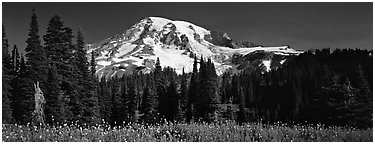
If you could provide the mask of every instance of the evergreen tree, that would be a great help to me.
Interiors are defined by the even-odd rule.
[[[137,91],[135,85],[136,84],[134,78],[130,78],[130,80],[128,80],[128,87],[126,103],[125,105],[126,105],[127,114],[128,114],[127,118],[129,122],[137,122],[139,116],[136,111],[137,109],[137,101],[136,103]]]
[[[166,104],[165,118],[169,121],[174,121],[176,116],[180,114],[181,113],[181,109],[178,104],[179,104],[179,96],[177,91],[176,84],[172,81],[171,81],[167,89],[166,98]],[[177,111],[178,110],[180,111]]]
[[[22,74],[21,73],[20,69],[21,61],[19,53],[16,45],[14,45],[10,62],[11,62],[11,69],[10,73],[12,76],[13,77],[10,83],[11,88],[12,86],[11,95],[12,95],[11,100],[11,105],[13,112],[13,118],[19,119],[20,118],[21,118],[18,112],[23,113],[19,110],[22,109],[20,103],[23,101],[20,101],[20,97],[22,96],[22,93],[20,93],[20,89],[23,87],[20,87],[20,82],[24,75]]]
[[[111,91],[112,91],[111,98],[111,125],[114,126],[120,123],[120,122],[119,118],[121,117],[120,114],[120,108],[122,100],[120,100],[120,88],[119,83],[117,79],[118,78],[116,78],[111,81],[112,88]]]
[[[201,57],[199,75],[199,99],[197,99],[197,101],[194,105],[198,113],[197,113],[199,117],[203,118],[203,120],[210,121],[216,121],[217,119],[218,112],[215,110],[217,110],[217,106],[220,102],[217,87],[217,77],[215,69],[213,64],[209,58],[207,62],[204,61],[203,57]]]
[[[12,52],[12,60],[11,58],[12,70],[13,74],[15,75],[19,72],[20,62],[20,55],[18,51],[18,49],[16,45],[14,45]]]
[[[372,125],[373,102],[373,97],[372,92],[369,87],[369,85],[362,69],[361,65],[359,65],[356,72],[357,73],[357,77],[355,83],[358,87],[358,89],[359,89],[356,97],[356,101],[355,101],[358,107],[360,107],[360,109],[357,108],[356,111],[356,121],[358,122],[358,126],[361,127],[371,127]]]
[[[70,83],[72,82],[72,79],[76,79],[76,76],[74,72],[75,68],[73,64],[77,63],[76,62],[74,58],[75,54],[74,53],[74,47],[72,43],[72,39],[73,37],[72,33],[72,29],[68,27],[64,27],[63,22],[62,22],[60,17],[56,15],[51,18],[51,19],[47,28],[47,32],[44,36],[45,48],[47,56],[47,57],[50,63],[55,63],[58,68],[57,71],[60,76],[59,81]],[[69,87],[65,88],[66,86],[65,86],[61,88],[64,89],[68,89]],[[72,86],[71,84],[67,85],[68,86]],[[65,76],[69,75],[69,77]]]
[[[204,60],[202,55],[200,61],[199,76],[199,82],[200,82],[199,86],[203,86],[201,85],[206,81],[208,77],[207,69],[206,65],[207,66],[205,61]],[[202,91],[205,91],[201,88],[198,88]]]
[[[230,98],[231,96],[233,100],[233,103],[238,104],[239,104],[240,100],[239,94],[240,92],[239,93],[240,85],[239,77],[238,75],[234,75],[232,76],[231,89],[231,94]]]
[[[167,111],[166,106],[166,87],[165,80],[162,74],[162,69],[161,67],[159,58],[157,58],[157,61],[155,65],[155,77],[156,85],[155,83],[157,95],[157,110],[159,114],[159,116],[163,117],[165,116]]]
[[[208,107],[209,121],[215,121],[215,123],[218,119],[218,114],[219,114],[218,110],[218,106],[217,106],[220,102],[220,98],[218,94],[217,78],[216,71],[214,65],[211,61],[210,59],[209,59],[206,65],[207,65],[208,78],[207,81],[206,88],[208,96]]]
[[[301,107],[302,99],[302,94],[300,86],[299,80],[294,80],[296,81],[292,81],[292,85],[295,97],[294,100],[294,105],[293,118],[296,122],[300,117],[301,109],[302,105]]]
[[[143,97],[141,108],[141,112],[144,114],[143,119],[145,123],[150,124],[154,123],[155,111],[156,95],[154,91],[148,85],[144,87],[143,93]]]
[[[74,45],[72,44],[72,40],[73,36],[72,33],[72,29],[68,27],[64,27],[63,23],[58,15],[54,15],[51,19],[47,28],[47,33],[43,36],[45,44],[45,48],[49,65],[56,65],[57,69],[57,76],[61,91],[64,97],[66,97],[68,103],[67,104],[69,107],[66,112],[68,115],[69,120],[78,120],[81,116],[83,112],[82,107],[82,103],[79,96],[78,82],[79,76],[76,64]]]
[[[187,74],[185,72],[183,67],[181,79],[180,94],[180,99],[181,97],[180,104],[179,103],[180,107],[180,108],[182,112],[183,117],[187,117],[187,114],[189,106],[188,104],[189,100],[188,93],[187,78]]]
[[[229,103],[231,106],[228,106],[226,112],[225,113],[225,117],[230,120],[234,120],[234,111],[232,107],[232,100],[233,99],[229,99],[228,101],[228,105]]]
[[[326,87],[322,88],[321,93],[322,99],[320,99],[320,102],[324,103],[326,107],[327,111],[327,113],[326,118],[323,118],[323,120],[328,121],[329,124],[343,125],[347,125],[350,120],[354,118],[350,117],[351,113],[347,104],[349,102],[353,100],[355,91],[350,85],[342,84],[339,83],[339,76],[335,75],[331,80],[331,84]]]
[[[55,66],[61,67],[60,66],[61,64],[56,62],[59,62],[62,57],[61,55],[65,54],[63,47],[63,46],[65,43],[63,39],[64,31],[63,32],[64,27],[63,22],[62,22],[60,17],[56,15],[54,15],[50,20],[47,29],[47,34],[43,36],[46,53],[47,57],[51,64],[52,63],[56,63],[59,64]]]
[[[77,39],[76,50],[75,56],[77,64],[76,63],[77,68],[79,71],[79,73],[83,79],[88,79],[89,73],[89,64],[87,60],[84,42],[84,39],[83,34],[81,30],[79,30],[77,35]]]
[[[361,65],[359,65],[356,70],[357,76],[355,80],[355,84],[359,89],[360,90],[359,92],[360,96],[363,100],[365,102],[369,102],[368,105],[370,107],[372,107],[372,100],[371,91],[369,87],[369,85],[367,81],[366,77],[362,68]]]
[[[10,57],[8,51],[9,46],[7,37],[6,36],[4,25],[3,24],[2,31],[2,122],[3,124],[7,123],[11,123],[13,118],[12,115],[12,111],[10,105],[11,102],[10,99],[12,97],[10,92],[11,88],[10,86],[10,82],[12,78],[9,74],[10,68]]]
[[[10,63],[11,58],[9,54],[9,45],[8,40],[6,36],[4,24],[2,27],[2,61],[3,67],[7,70],[4,72],[8,72],[11,68],[11,61]]]
[[[44,86],[44,83],[46,79],[47,69],[46,57],[44,49],[41,44],[40,36],[39,35],[39,31],[36,13],[35,14],[35,9],[32,9],[32,13],[29,31],[29,36],[27,40],[27,45],[25,49],[27,61],[26,64],[28,68],[28,71],[27,69],[29,75],[27,76],[29,80],[35,82],[37,81],[41,83],[41,87],[43,90]],[[32,85],[28,86],[32,88]]]
[[[15,75],[13,75],[13,78],[11,82],[12,88],[12,94],[13,96],[11,98],[11,106],[13,114],[13,119],[14,117],[15,122],[21,122],[23,118],[23,111],[24,113],[23,103],[22,99],[24,98],[22,94],[22,89],[24,86],[23,78],[26,76],[27,76],[27,69],[25,60],[23,55],[21,55],[20,66],[19,72]],[[4,89],[4,86],[3,87]]]
[[[9,98],[10,94],[7,90],[3,90],[6,89],[10,89],[9,85],[7,84],[3,84],[2,99],[2,123],[5,124],[11,123],[13,120],[12,114],[12,110],[10,106],[11,101],[10,100]],[[7,81],[10,81],[6,78],[7,77],[3,78],[3,83]]]
[[[39,35],[39,31],[36,13],[35,14],[35,9],[32,9],[32,13],[29,31],[28,38],[26,41],[27,45],[25,49],[27,61],[26,64],[26,68],[20,78],[19,83],[20,90],[19,91],[19,99],[21,103],[21,107],[20,110],[17,110],[17,118],[19,122],[31,122],[31,115],[34,108],[34,88],[33,84],[40,82],[40,87],[45,93],[45,84],[47,71],[45,55],[43,47],[42,48]]]
[[[231,92],[230,79],[230,74],[226,72],[227,73],[224,73],[222,77],[223,81],[222,79],[221,94],[221,103],[226,104],[227,104],[230,97]]]
[[[95,77],[96,68],[95,55],[95,51],[93,51],[95,50],[91,51],[91,59],[90,63],[91,69],[91,73],[92,77]]]
[[[174,112],[174,121],[179,122],[185,121],[184,120],[184,114],[182,108],[181,100],[178,100],[176,106],[176,108]]]
[[[62,112],[64,107],[65,101],[62,96],[57,76],[56,67],[57,66],[53,65],[49,68],[46,84],[45,93],[46,104],[45,105],[45,114],[46,122],[50,124],[54,124],[57,122],[64,122],[65,118],[65,114]]]
[[[160,63],[159,57],[157,57],[157,60],[155,64],[155,75],[158,76],[161,74],[162,69]]]
[[[86,55],[86,53],[84,43],[84,39],[83,34],[81,30],[79,30],[77,36],[77,42],[76,47],[75,60],[72,62],[76,62],[75,65],[77,67],[78,79],[78,86],[81,104],[80,104],[82,111],[82,116],[81,120],[84,122],[89,123],[94,123],[97,119],[97,97],[95,93],[95,81],[94,77],[90,74],[89,65]]]
[[[188,106],[187,119],[190,121],[194,120],[193,118],[195,114],[194,113],[195,110],[191,109],[193,108],[192,105],[197,102],[199,83],[198,78],[198,74],[197,63],[198,65],[197,59],[198,58],[194,57],[193,72],[191,76],[188,92],[188,101],[187,108]]]
[[[20,77],[23,77],[27,71],[26,72],[27,69],[26,62],[24,58],[24,56],[22,53],[21,55],[20,58],[21,56],[20,61],[20,71],[19,69],[20,72],[19,73]]]
[[[105,120],[106,122],[110,122],[111,120],[111,95],[109,82],[106,81],[105,77],[102,77],[102,78],[100,81],[98,88],[98,94],[99,112],[99,116],[100,118]],[[124,94],[122,96],[124,100],[126,97],[126,93],[122,93]]]

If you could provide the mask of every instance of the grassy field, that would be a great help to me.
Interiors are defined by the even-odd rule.
[[[368,129],[364,130],[351,128],[339,127],[326,127],[322,125],[288,125],[279,123],[270,125],[255,123],[251,123],[242,125],[238,125],[232,122],[226,122],[228,123],[216,124],[197,123],[183,124],[166,123],[161,125],[148,126],[137,124],[127,125],[120,127],[111,128],[107,125],[103,124],[94,126],[80,126],[76,124],[66,124],[63,126],[53,126],[41,127],[33,126],[11,125],[2,125],[2,141],[7,142],[49,142],[53,141],[64,142],[165,142],[163,141],[172,142],[229,142],[250,141],[283,142],[325,142],[329,141],[344,142],[350,141],[353,142],[365,141],[369,142],[373,141],[373,133],[372,129]]]

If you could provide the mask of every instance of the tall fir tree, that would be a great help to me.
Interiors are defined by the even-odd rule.
[[[16,45],[14,45],[13,48],[12,53],[12,57],[11,61],[12,65],[12,70],[14,74],[17,74],[19,72],[20,64],[20,54]]]
[[[77,35],[76,51],[75,55],[77,68],[79,70],[79,74],[85,79],[87,79],[89,75],[89,64],[86,55],[84,39],[82,31],[79,28]]]
[[[358,65],[356,72],[357,76],[355,80],[355,84],[356,84],[359,90],[358,90],[356,98],[356,105],[359,107],[361,107],[361,109],[356,108],[356,113],[359,115],[361,116],[357,117],[358,126],[363,127],[370,127],[373,125],[371,121],[372,121],[373,105],[373,97],[372,92],[369,87],[369,85],[362,67],[361,65]]]
[[[111,98],[110,89],[111,89],[109,84],[106,80],[105,77],[102,77],[102,78],[100,81],[98,89],[98,93],[99,97],[98,96],[99,108],[99,116],[100,118],[106,120],[104,121],[110,122],[111,112]],[[126,97],[126,93],[123,93],[122,97],[124,98]]]
[[[64,100],[61,94],[60,86],[59,85],[57,75],[56,67],[54,64],[49,68],[48,73],[46,85],[45,100],[46,98],[45,110],[46,122],[50,124],[54,124],[58,122],[62,123],[65,119],[65,115],[63,111],[64,107]]]
[[[114,126],[120,123],[119,117],[120,118],[121,118],[120,111],[121,102],[123,102],[120,99],[120,88],[119,81],[115,77],[111,82],[111,89],[112,93],[110,97],[111,97],[111,121],[110,121],[112,126]]]
[[[141,112],[144,114],[143,117],[144,122],[148,124],[153,124],[155,121],[156,112],[155,108],[156,102],[156,95],[153,89],[150,87],[153,87],[148,85],[144,87],[143,93],[143,97],[141,108]]]
[[[36,13],[33,7],[28,37],[26,41],[27,45],[25,49],[27,61],[26,64],[27,70],[26,68],[25,73],[20,81],[21,81],[20,86],[21,90],[20,91],[20,96],[22,100],[22,106],[24,110],[20,113],[22,116],[21,121],[26,122],[31,121],[31,114],[34,108],[34,88],[33,84],[39,82],[41,87],[42,91],[45,90],[45,85],[47,70],[45,55],[44,50],[41,44],[38,25]]]
[[[134,78],[129,77],[131,78],[128,81],[128,89],[127,93],[126,102],[127,117],[127,121],[130,122],[137,122],[139,114],[138,116],[137,114],[137,101],[136,103],[137,93],[138,93],[136,87],[135,88],[136,83],[134,79]]]
[[[233,101],[233,103],[238,104],[239,104],[240,100],[239,94],[240,92],[239,93],[240,85],[239,77],[238,75],[234,75],[232,76],[231,87],[231,93],[230,97],[232,97]]]
[[[95,77],[96,69],[95,55],[95,51],[94,50],[92,51],[91,52],[90,69],[91,75],[93,77]]]
[[[11,65],[11,74],[13,78],[12,79],[10,83],[11,88],[12,86],[11,96],[12,94],[11,101],[11,105],[13,112],[13,118],[20,119],[21,119],[20,115],[19,114],[23,112],[21,110],[22,108],[20,104],[21,103],[23,102],[19,100],[22,95],[22,93],[20,93],[20,89],[23,87],[20,87],[21,83],[20,83],[24,75],[23,75],[24,73],[20,71],[21,61],[20,55],[19,54],[18,49],[16,45],[14,45],[12,52],[11,61],[10,59]]]
[[[166,90],[166,86],[163,75],[162,74],[162,69],[159,58],[158,57],[155,66],[155,70],[154,74],[156,83],[155,83],[157,95],[157,111],[161,117],[164,117],[166,113],[166,95],[165,97]]]
[[[222,75],[221,91],[221,103],[226,104],[229,102],[230,92],[231,94],[230,89],[231,91],[230,82],[230,74],[227,72]]]
[[[169,121],[174,121],[177,115],[178,115],[182,112],[176,110],[182,110],[179,107],[179,96],[177,90],[176,85],[174,81],[171,81],[167,89],[166,98],[166,105],[165,118]]]
[[[9,50],[8,52],[9,47],[8,40],[6,36],[4,25],[3,24],[2,31],[2,123],[11,123],[13,119],[12,115],[12,111],[10,106],[11,100],[10,102],[11,94],[10,90],[11,92],[10,82],[12,78],[13,77],[9,75],[10,69],[10,61]]]
[[[160,60],[158,56],[157,59],[157,60],[155,64],[155,74],[156,76],[161,75],[162,68],[160,64]]]
[[[180,95],[181,100],[180,101],[180,106],[182,113],[183,117],[186,117],[187,116],[188,108],[189,108],[188,104],[189,100],[188,93],[187,76],[187,75],[184,70],[184,69],[183,67],[181,78]]]
[[[27,68],[28,68],[26,64],[25,57],[23,54],[21,54],[20,59],[20,65],[19,72],[18,76],[21,78],[25,77],[25,76],[27,73]]]
[[[39,33],[39,28],[37,18],[34,7],[32,10],[32,14],[31,19],[29,31],[29,36],[27,40],[27,45],[25,49],[27,61],[26,64],[28,68],[29,78],[30,80],[35,82],[38,81],[42,84],[41,87],[44,88],[44,83],[46,79],[47,70],[46,55],[43,47],[42,47],[40,38]]]
[[[65,109],[67,114],[68,120],[79,120],[82,114],[81,101],[79,97],[78,80],[79,76],[76,64],[75,53],[75,49],[72,43],[72,39],[73,37],[72,33],[72,29],[68,27],[64,27],[63,22],[59,16],[55,15],[50,20],[47,29],[47,33],[43,36],[45,48],[49,65],[56,65],[57,69],[57,77],[61,91],[64,97],[66,97],[68,103],[66,104],[70,108]]]
[[[197,64],[198,64],[196,55],[194,58],[193,71],[191,76],[190,81],[188,92],[188,101],[187,108],[188,106],[187,117],[188,121],[193,121],[194,119],[195,112],[193,108],[193,104],[198,101],[196,101],[199,89],[198,72]]]
[[[4,25],[2,27],[2,61],[3,67],[7,69],[8,70],[12,69],[11,68],[11,64],[10,59],[11,61],[11,56],[9,54],[9,45],[8,38],[7,38]]]
[[[60,61],[61,55],[65,53],[63,47],[64,43],[65,43],[63,39],[63,29],[64,27],[63,22],[62,22],[60,17],[56,15],[54,15],[50,20],[47,28],[47,32],[46,35],[43,36],[45,48],[45,51],[48,59],[50,63],[55,63],[59,64],[55,66],[61,67],[58,65],[60,65],[58,62]]]
[[[208,114],[209,96],[210,91],[206,88],[210,87],[208,85],[209,80],[208,73],[208,63],[205,62],[203,57],[202,55],[200,60],[199,77],[199,95],[194,104],[194,110],[195,108],[197,112],[197,116],[201,118],[205,121],[209,120],[208,119]]]
[[[89,64],[86,55],[84,39],[83,34],[81,30],[79,30],[77,36],[77,40],[75,58],[74,64],[77,68],[78,78],[78,91],[80,96],[79,98],[81,102],[82,116],[81,120],[84,122],[93,124],[98,120],[97,109],[97,98],[95,90],[96,88],[96,83],[95,79],[91,74],[89,67]]]
[[[217,76],[216,71],[214,65],[211,61],[210,58],[207,63],[208,78],[207,83],[208,99],[208,105],[209,121],[213,122],[217,122],[218,121],[219,113],[218,108],[218,104],[220,104],[220,98],[218,92]]]
[[[21,122],[23,118],[22,116],[23,116],[24,109],[22,103],[23,105],[23,99],[24,97],[22,96],[23,92],[22,88],[23,88],[25,83],[24,82],[25,79],[24,78],[28,75],[27,71],[26,62],[23,55],[21,53],[20,68],[18,74],[13,78],[12,82],[13,92],[12,92],[14,96],[12,97],[11,102],[12,100],[11,105],[13,112],[13,117],[16,123],[17,122]]]

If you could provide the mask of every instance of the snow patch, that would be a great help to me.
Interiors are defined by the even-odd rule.
[[[287,60],[285,59],[283,60],[282,61],[281,59],[280,64],[282,64]]]
[[[98,61],[97,64],[99,65],[106,66],[111,65],[111,62],[109,61]]]
[[[266,67],[266,71],[269,72],[271,70],[270,65],[271,65],[271,61],[269,60],[263,60],[262,62],[265,67]]]
[[[165,18],[157,17],[148,17],[153,21],[152,28],[159,31],[168,23],[172,21],[170,20]]]
[[[159,46],[155,46],[157,47],[154,47],[154,52],[156,56],[151,56],[151,59],[154,59],[156,62],[157,57],[159,57],[160,63],[162,67],[166,67],[169,66],[176,69],[176,71],[178,74],[182,74],[182,69],[185,68],[185,72],[191,72],[193,68],[193,64],[194,60],[186,55],[182,55],[182,52],[183,54],[184,50],[177,50],[173,48],[169,49],[166,49]]]
[[[127,43],[123,45],[117,50],[119,53],[115,54],[115,57],[120,57],[132,51],[137,45],[131,44],[132,43]]]
[[[104,56],[108,54],[110,52],[106,50],[102,51],[101,52],[101,56]]]
[[[155,45],[155,43],[154,39],[150,38],[151,37],[147,37],[143,39],[143,41],[146,45],[150,45],[151,46]]]
[[[110,76],[112,77],[118,72],[116,71]]]
[[[207,35],[211,33],[207,30],[201,27],[185,21],[174,21],[172,22],[176,25],[177,29],[181,31],[182,32],[189,32],[189,34],[193,34],[196,33],[198,34],[203,38],[204,35]],[[194,31],[188,27],[191,26],[193,27],[195,31]]]

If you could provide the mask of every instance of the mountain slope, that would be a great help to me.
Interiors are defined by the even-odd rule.
[[[231,38],[225,33],[219,33],[215,31],[210,31],[204,28],[188,22],[182,21],[173,21],[168,19],[157,17],[148,17],[143,19],[124,32],[111,37],[97,43],[87,45],[87,50],[88,56],[92,50],[96,53],[97,70],[96,74],[100,77],[104,76],[108,78],[116,76],[119,77],[124,74],[145,73],[153,71],[156,59],[160,59],[162,67],[171,67],[175,69],[177,73],[182,73],[183,68],[188,72],[192,71],[192,64],[194,55],[200,58],[202,55],[205,59],[209,58],[215,63],[216,70],[219,75],[227,71],[235,73],[245,69],[250,69],[262,71],[267,71],[276,68],[284,62],[289,56],[298,55],[302,51],[297,51],[286,46],[274,47],[263,47],[239,48],[231,43]]]

